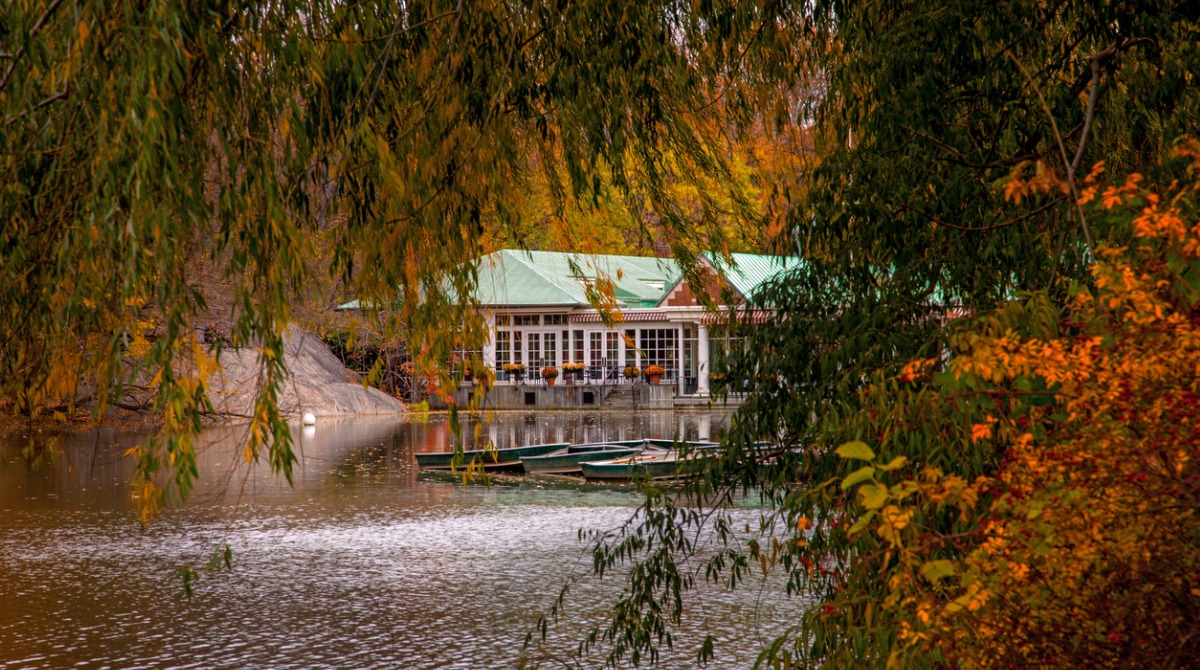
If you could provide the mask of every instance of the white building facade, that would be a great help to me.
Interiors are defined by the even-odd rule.
[[[586,383],[624,383],[624,371],[629,365],[643,370],[654,364],[664,370],[660,384],[672,384],[676,395],[708,396],[712,359],[716,349],[731,345],[719,326],[728,307],[745,305],[754,290],[766,280],[796,264],[795,258],[735,254],[727,260],[704,255],[705,296],[697,297],[672,259],[619,256],[590,256],[550,252],[502,250],[480,260],[478,298],[491,333],[482,353],[484,363],[496,370],[499,384],[539,384],[543,367],[555,367],[562,372],[565,363],[583,363],[582,381]],[[526,366],[522,375],[505,369],[515,364]]]

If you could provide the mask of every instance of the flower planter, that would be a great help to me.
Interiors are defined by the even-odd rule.
[[[557,380],[557,378],[553,377],[547,377],[545,379],[547,386],[554,386]]]
[[[661,378],[661,375],[648,375],[649,384],[650,383],[654,385],[658,385]]]

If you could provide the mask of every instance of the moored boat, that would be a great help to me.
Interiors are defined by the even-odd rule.
[[[682,446],[688,449],[699,450],[715,449],[719,447],[719,443],[708,441],[678,441],[670,439],[663,439],[651,438],[645,440],[647,447],[655,448],[663,450],[671,450],[676,449]]]
[[[521,457],[542,455],[568,447],[567,442],[524,446],[490,450],[486,449],[464,450],[461,454],[461,460],[457,466],[460,470],[475,461],[486,469],[519,469],[521,465]],[[415,454],[419,468],[423,470],[451,470],[455,451],[446,452],[420,453]]]
[[[591,460],[610,459],[635,455],[643,450],[645,440],[620,441],[574,445],[543,455],[525,456],[520,459],[525,472],[531,474],[581,474],[580,462]]]
[[[675,449],[647,451],[637,455],[600,461],[586,461],[579,464],[584,478],[591,481],[627,481],[640,477],[646,477],[652,479],[668,479],[686,477],[697,473],[706,459],[710,457],[712,446],[707,444],[683,453]]]

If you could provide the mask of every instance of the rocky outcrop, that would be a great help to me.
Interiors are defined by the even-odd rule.
[[[363,385],[359,376],[345,368],[341,362],[321,340],[308,331],[292,326],[285,335],[284,360],[288,373],[279,401],[280,408],[286,415],[299,416],[308,411],[318,416],[375,415],[391,415],[408,413],[406,406],[395,398],[375,388]],[[236,416],[250,416],[259,386],[261,369],[256,348],[224,349],[218,358],[222,369],[208,380],[208,394],[217,413]]]

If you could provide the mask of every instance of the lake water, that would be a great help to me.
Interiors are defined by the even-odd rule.
[[[121,454],[141,437],[111,429],[68,435],[10,435],[0,439],[0,668],[507,668],[520,663],[523,639],[567,577],[590,574],[591,558],[578,530],[616,528],[634,512],[640,500],[635,491],[549,484],[528,480],[485,488],[417,474],[413,453],[447,449],[451,435],[444,415],[422,423],[361,419],[321,420],[314,429],[295,429],[299,456],[294,487],[273,477],[265,466],[246,467],[239,457],[240,428],[208,430],[200,454],[200,483],[188,502],[144,527],[137,523],[128,482],[132,464]],[[691,609],[661,667],[693,667],[695,648],[709,632],[717,637],[715,668],[749,668],[759,648],[797,619],[801,603],[783,598],[777,584],[731,590],[706,583],[702,602]],[[728,414],[655,412],[621,413],[501,413],[488,425],[464,423],[468,442],[477,431],[502,446],[526,443],[652,437],[719,438],[727,428]],[[598,622],[624,586],[620,574],[584,579],[572,589],[567,623],[551,629],[549,647],[559,653],[573,649],[585,628]],[[233,550],[233,570],[201,577],[188,600],[176,570],[183,566],[203,567],[214,551],[227,545]],[[757,525],[759,510],[738,511]]]

